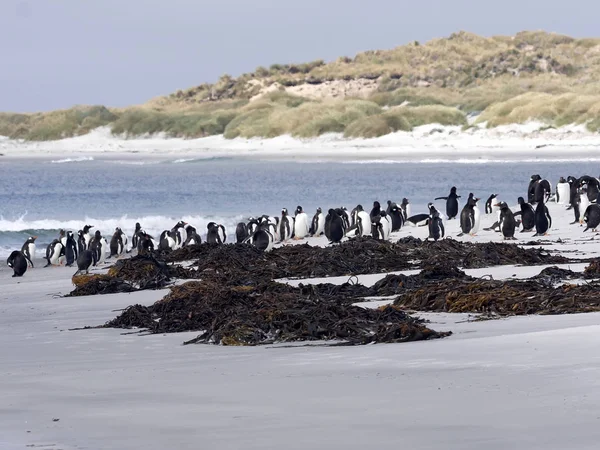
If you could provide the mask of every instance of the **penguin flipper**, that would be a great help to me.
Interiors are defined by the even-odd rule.
[[[445,235],[445,229],[443,225],[443,222],[440,221],[440,224],[439,224],[441,232],[441,237],[443,238]]]
[[[433,200],[448,200],[448,197],[438,197]]]

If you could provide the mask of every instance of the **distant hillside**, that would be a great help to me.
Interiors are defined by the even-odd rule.
[[[349,137],[375,137],[429,123],[467,127],[467,114],[480,113],[475,124],[491,126],[537,120],[549,127],[575,123],[584,124],[593,132],[600,130],[600,39],[579,39],[543,32],[521,32],[514,36],[482,37],[461,31],[443,39],[435,39],[426,43],[415,42],[389,50],[369,51],[327,63],[321,60],[300,64],[275,64],[235,78],[224,74],[215,84],[204,84],[151,100],[145,104],[122,109],[111,109],[100,106],[76,107],[69,110],[32,114],[0,113],[0,135],[31,140],[47,140],[83,134],[98,126],[110,126],[115,134],[133,136],[163,132],[169,136],[192,138],[220,134],[227,138],[244,137],[270,137],[286,134],[308,138],[331,132],[340,132]]]

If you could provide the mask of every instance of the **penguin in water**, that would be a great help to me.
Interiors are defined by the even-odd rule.
[[[77,260],[77,265],[78,269],[74,275],[75,276],[82,272],[89,273],[89,270],[93,263],[93,255],[91,250],[85,250],[79,253]]]
[[[533,174],[535,175],[531,175],[527,193],[528,201],[528,203],[534,203],[535,201],[535,190],[537,183],[541,180],[541,176],[538,174]]]
[[[72,231],[68,231],[67,234],[66,243],[64,247],[65,251],[66,262],[65,263],[67,267],[71,267],[78,258],[78,247],[76,242]]]
[[[535,214],[535,222],[536,234],[533,236],[538,236],[547,235],[547,231],[548,231],[552,224],[552,220],[547,207],[543,201],[537,203]]]
[[[586,224],[586,228],[583,230],[584,232],[590,229],[595,233],[597,228],[600,224],[600,205],[594,203],[589,205],[584,213],[583,220]]]
[[[525,201],[523,197],[518,197],[518,203],[520,207],[520,211],[514,214],[515,217],[520,216],[521,218],[522,229],[521,232],[527,232],[532,231],[535,225],[535,212],[532,205]]]
[[[36,248],[35,241],[37,238],[37,236],[30,236],[23,245],[21,251],[24,256],[33,269],[34,268],[33,259],[34,261]]]
[[[187,238],[184,244],[184,246],[193,245],[197,245],[202,243],[202,240],[200,236],[197,232],[196,228],[190,225],[186,225],[186,230]]]
[[[555,196],[557,204],[569,204],[570,194],[570,185],[564,177],[561,177],[556,185],[556,192]]]
[[[223,225],[217,224],[211,221],[207,226],[207,233],[206,242],[209,244],[222,244],[225,242],[222,238],[224,234],[224,229]]]
[[[493,207],[497,204],[492,202],[497,198],[498,194],[491,194],[489,198],[487,200],[485,204],[485,213],[488,214],[492,214],[494,209]]]
[[[62,243],[61,243],[59,239],[55,239],[47,246],[45,259],[48,261],[45,267],[52,265],[60,265],[60,257],[64,255],[64,247]]]
[[[21,277],[26,272],[28,265],[27,259],[26,258],[21,251],[13,251],[10,255],[7,260],[7,265],[13,269],[13,273],[12,277]]]
[[[125,248],[123,240],[124,234],[121,228],[117,227],[111,239],[110,246],[110,253],[109,258],[116,256],[120,256],[125,250]]]
[[[294,223],[294,239],[297,240],[302,239],[308,235],[309,233],[308,217],[306,213],[304,213],[302,207],[298,205],[295,212]]]
[[[476,211],[477,207],[476,204],[479,199],[474,197],[474,196],[471,192],[467,201],[461,212],[460,219],[460,223],[462,232],[457,236],[462,236],[465,234],[469,234],[473,237],[478,229],[476,219]]]
[[[500,208],[499,226],[505,240],[512,239],[516,239],[514,235],[516,227],[516,221],[514,215],[505,202],[501,202],[494,205]]]
[[[138,244],[137,251],[138,249],[138,254],[143,255],[151,254],[155,249],[153,237],[145,232],[146,231],[141,230],[138,236],[139,236]]]
[[[287,209],[283,207],[282,214],[280,222],[280,237],[282,243],[293,237],[294,229],[294,218],[289,215]]]
[[[342,217],[333,209],[329,209],[328,214],[325,221],[325,233],[330,243],[340,243],[344,236],[345,231],[344,224]]]
[[[434,200],[446,200],[446,213],[448,220],[454,219],[458,214],[458,201],[457,199],[462,197],[456,194],[457,188],[453,186],[450,191],[450,194],[446,197],[438,197]]]
[[[442,219],[439,212],[431,202],[428,205],[430,212],[430,216],[428,222],[429,234],[429,238],[436,241],[444,237],[445,231]]]
[[[318,207],[314,216],[311,223],[310,234],[312,236],[319,236],[324,233],[325,221],[325,216],[322,211],[321,207]]]
[[[134,232],[132,236],[132,249],[138,249],[139,237],[141,230],[141,226],[139,222],[136,222]]]

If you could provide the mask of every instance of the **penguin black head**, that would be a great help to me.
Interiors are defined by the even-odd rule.
[[[392,203],[391,200],[388,200],[387,203],[388,206],[391,206]]]
[[[65,236],[65,231],[64,229],[60,229],[59,231],[59,235],[61,238]]]
[[[532,181],[536,181],[541,180],[541,176],[538,174],[533,174],[535,175],[531,175],[531,179]]]
[[[374,201],[373,206],[375,208],[380,208],[380,203],[378,201]]]
[[[328,214],[332,216],[337,215],[336,211],[332,208],[331,207],[328,211]]]
[[[73,232],[72,231],[68,231],[67,233],[67,237],[70,238],[74,237],[73,236]]]
[[[213,228],[217,226],[216,223],[212,222],[210,222],[207,224],[207,228],[209,231],[212,227]]]
[[[136,222],[135,226],[135,230],[137,231],[141,229],[141,226],[139,222]]]
[[[518,197],[518,204],[521,205],[525,203],[525,201],[523,197]]]
[[[301,206],[299,204],[296,209],[296,214],[299,214],[303,212],[303,210]]]
[[[450,191],[452,192],[450,193],[456,193],[457,188],[454,186],[452,186]]]
[[[101,238],[101,234],[99,230],[98,229],[95,233],[95,237],[96,239],[100,239]]]
[[[357,211],[360,212],[364,211],[364,209],[362,205],[360,204],[358,204],[356,208]]]
[[[29,243],[34,243],[37,238],[37,236],[30,236],[27,240],[26,242]]]
[[[282,216],[286,216],[288,213],[287,208],[283,208],[282,211]]]
[[[402,205],[405,206],[411,203],[409,201],[407,198],[403,198],[402,201]]]
[[[322,213],[322,209],[323,208],[319,207],[317,209],[317,214],[318,214]]]

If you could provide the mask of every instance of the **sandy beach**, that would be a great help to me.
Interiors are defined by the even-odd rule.
[[[600,313],[555,316],[526,316],[490,321],[474,321],[475,316],[463,314],[422,314],[436,331],[452,330],[453,336],[435,341],[333,348],[314,346],[229,347],[202,345],[182,346],[182,342],[198,333],[141,336],[114,329],[71,330],[105,323],[130,304],[148,305],[163,297],[167,290],[85,297],[63,298],[73,287],[71,283],[72,268],[35,268],[16,280],[5,266],[0,272],[0,330],[2,342],[0,377],[0,447],[4,449],[31,448],[73,449],[78,448],[153,449],[176,448],[274,448],[283,445],[289,448],[394,448],[400,444],[429,449],[531,448],[535,449],[596,448],[600,433],[597,405],[600,400],[597,347],[600,343]],[[572,213],[560,205],[550,204],[555,223],[545,240],[553,242],[550,252],[587,257],[600,254],[600,243],[578,226],[568,226]],[[544,266],[529,267],[499,266],[466,272],[475,275],[491,274],[495,278],[526,278],[538,273]],[[393,239],[409,234],[425,237],[426,229],[405,227]],[[499,233],[481,231],[474,241],[501,240]],[[362,284],[371,285],[381,275],[357,277]],[[446,225],[451,236],[457,235],[457,221]],[[571,270],[581,271],[586,264],[569,264]],[[482,226],[487,226],[494,217],[483,218]],[[347,281],[330,277],[330,283]],[[308,240],[318,246],[320,239]]]

